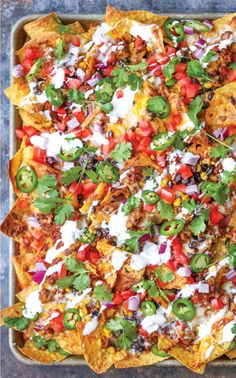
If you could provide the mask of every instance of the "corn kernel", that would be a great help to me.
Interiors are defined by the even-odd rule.
[[[210,165],[211,161],[208,157],[207,159],[204,159],[204,164]]]
[[[204,84],[204,87],[208,89],[210,89],[212,87],[212,83],[210,82],[208,82]]]
[[[215,161],[211,161],[211,165],[216,165],[216,162]]]
[[[189,198],[187,194],[184,194],[182,197],[183,202],[184,201],[188,201],[189,199]]]
[[[206,180],[207,176],[206,172],[202,172],[200,175],[200,176],[202,180]]]
[[[196,171],[199,172],[201,171],[201,167],[200,164],[197,164],[197,168]]]
[[[174,201],[173,205],[177,207],[180,206],[181,201],[180,198],[178,198]]]
[[[132,311],[128,311],[127,315],[130,316],[134,315],[133,314]]]
[[[85,317],[88,313],[87,308],[85,307],[81,309],[80,310],[80,314],[82,318]]]
[[[103,332],[104,334],[107,338],[111,338],[112,336],[112,332],[109,330],[105,328],[104,328]]]
[[[108,347],[107,350],[108,353],[113,354],[115,353],[115,348],[111,346],[112,347]]]
[[[163,178],[161,182],[161,186],[166,186],[169,180],[168,181],[168,177],[164,177],[166,178]]]
[[[80,67],[86,69],[87,65],[83,62],[82,61],[79,65]]]
[[[214,182],[217,182],[218,180],[216,176],[212,175],[211,177],[210,175],[210,180]]]

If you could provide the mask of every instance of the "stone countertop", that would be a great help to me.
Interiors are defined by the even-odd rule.
[[[89,14],[104,13],[107,2],[106,0],[51,0],[50,2],[46,0],[2,0],[1,5],[1,31],[2,35],[1,42],[1,105],[0,109],[1,113],[1,180],[1,217],[4,218],[9,209],[9,184],[7,176],[7,167],[9,156],[9,106],[8,101],[2,92],[9,84],[10,35],[11,28],[17,20],[26,15],[38,13],[47,13],[54,11],[61,13]],[[19,362],[12,354],[8,345],[8,333],[6,329],[1,329],[1,374],[2,378],[22,377],[27,378],[55,378],[77,377],[84,378],[98,376],[86,367],[54,367],[32,366],[25,365]],[[152,0],[110,0],[111,5],[124,10],[137,9],[143,9],[161,13],[172,12],[170,13],[231,12],[236,11],[236,0],[187,0],[183,1],[177,0],[162,0],[158,1]],[[193,373],[182,367],[170,367],[152,366],[134,369],[129,369],[120,370],[110,369],[107,373],[101,376],[120,378],[128,377],[133,378],[137,376],[165,378],[184,378],[197,377],[198,375]],[[6,307],[8,304],[8,268],[9,264],[8,251],[9,244],[7,239],[1,235],[1,307]],[[211,378],[218,376],[221,378],[233,378],[233,368],[207,367],[205,374],[206,377]]]

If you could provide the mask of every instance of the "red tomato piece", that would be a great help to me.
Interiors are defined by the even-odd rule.
[[[144,202],[143,206],[143,210],[149,213],[154,213],[152,212],[156,211],[157,208],[155,204],[151,205],[153,204],[145,204]]]
[[[114,67],[115,66],[109,65],[108,65],[104,71],[103,74],[103,76],[108,77],[110,76],[112,71],[113,71]]]
[[[123,301],[123,299],[120,293],[118,292],[116,293],[115,293],[112,299],[112,302],[116,304],[117,305],[121,304]]]
[[[24,59],[21,63],[21,64],[23,68],[25,73],[27,73],[29,71],[33,64],[33,61],[29,59],[25,58],[27,59]]]
[[[25,133],[29,138],[34,135],[38,134],[38,132],[34,127],[30,126],[23,126],[22,128]]]
[[[215,225],[219,223],[224,217],[224,215],[218,211],[218,207],[216,206],[212,206],[210,210],[210,211],[209,217],[211,224]]]
[[[176,66],[176,72],[186,72],[187,66],[187,64],[183,62],[182,63],[178,63]]]
[[[129,289],[121,292],[121,297],[122,295],[123,300],[125,300],[134,295],[135,293],[133,290]]]
[[[83,110],[81,110],[79,111],[74,113],[74,115],[78,121],[78,122],[82,123],[83,122],[85,118],[85,114]]]
[[[92,181],[87,181],[87,182],[82,184],[82,193],[84,198],[87,199],[96,189],[98,185],[91,182]]]
[[[173,114],[171,118],[174,125],[175,126],[177,126],[181,124],[182,119],[182,115],[180,113],[177,113]]]
[[[118,98],[122,98],[123,96],[123,91],[124,90],[120,89],[116,91],[116,97]]]
[[[45,243],[42,237],[41,239],[37,240],[38,239],[34,239],[34,240],[30,242],[30,246],[34,249],[38,251],[42,250],[43,246],[44,248]]]
[[[99,254],[96,252],[90,250],[90,251],[87,252],[87,257],[89,261],[93,264],[96,264],[100,258]]]
[[[74,38],[73,36],[72,43],[73,45],[77,47],[79,47],[81,42],[80,39],[80,37],[76,36]]]
[[[43,235],[43,232],[41,228],[39,227],[37,227],[29,226],[29,231],[33,238],[37,240],[40,240]]]
[[[22,140],[24,138],[25,134],[25,133],[22,128],[19,128],[15,130],[16,136],[20,139]]]
[[[59,274],[59,278],[61,278],[66,277],[67,273],[67,270],[65,264],[62,264],[60,273]]]
[[[78,212],[79,211],[74,211],[73,214],[73,216],[71,220],[74,221],[76,221],[77,220],[79,215]]]
[[[141,134],[145,137],[150,136],[153,134],[153,129],[149,122],[145,120],[140,120],[139,122],[139,126]]]
[[[186,189],[186,185],[182,184],[177,185],[173,186],[173,188],[175,191],[185,193]]]
[[[115,63],[116,59],[116,57],[115,53],[111,53],[108,57],[107,62],[110,64]]]
[[[228,134],[229,137],[235,135],[236,135],[236,125],[232,126],[230,126],[227,128]]]
[[[179,168],[178,173],[180,173],[183,179],[186,180],[191,177],[193,176],[193,174],[191,168],[187,165],[185,164],[181,164],[183,165]]]
[[[69,187],[69,192],[77,195],[81,194],[82,190],[82,185],[77,183],[76,181],[72,183]]]
[[[212,298],[210,304],[211,304],[211,308],[216,311],[222,309],[224,306],[224,304],[220,298]]]
[[[56,126],[58,130],[64,132],[65,131],[67,127],[66,124],[65,124],[61,122],[57,122]]]
[[[67,88],[71,89],[75,88],[79,88],[82,84],[82,82],[78,79],[72,78],[74,79],[69,78],[66,83],[67,87]]]
[[[63,322],[63,316],[62,314],[57,317],[51,320],[51,328],[57,333],[58,333],[62,332],[65,328]]]
[[[176,194],[173,190],[166,187],[162,187],[159,192],[159,194],[160,198],[166,201],[167,202],[172,204],[175,200],[176,198]]]
[[[29,206],[29,203],[27,199],[20,199],[22,200],[18,201],[18,205],[17,203],[18,208],[22,210],[26,210]]]
[[[138,331],[139,335],[140,335],[145,338],[146,337],[148,336],[148,332],[143,329],[141,325],[142,324],[138,325]]]
[[[37,161],[39,163],[46,164],[46,151],[41,149],[38,147],[34,147],[34,151],[33,160]]]
[[[40,54],[38,49],[36,48],[27,48],[25,52],[25,56],[27,59],[34,60],[38,58],[39,58]]]
[[[101,152],[106,155],[107,155],[114,149],[115,145],[115,143],[114,138],[109,138],[109,144],[107,145],[101,145]]]
[[[176,48],[171,46],[167,46],[166,51],[167,55],[171,56],[176,54]]]
[[[228,80],[231,82],[236,81],[236,70],[229,70],[228,75]]]
[[[200,89],[201,88],[199,84],[190,84],[186,86],[186,97],[189,98],[194,98],[198,93]]]

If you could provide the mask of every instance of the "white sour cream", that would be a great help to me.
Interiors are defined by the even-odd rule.
[[[127,114],[132,107],[134,102],[134,99],[136,91],[132,91],[129,86],[126,86],[126,87],[122,89],[123,93],[123,97],[117,98],[117,92],[119,89],[115,92],[112,100],[111,103],[113,105],[113,109],[111,111],[108,115],[113,117],[115,116],[116,117],[125,119]]]
[[[82,333],[84,337],[85,336],[90,334],[97,328],[98,324],[98,319],[99,318],[95,317],[93,318],[89,321],[86,324],[84,328]]]

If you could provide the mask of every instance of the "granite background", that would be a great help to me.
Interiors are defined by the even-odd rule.
[[[9,84],[10,33],[12,27],[17,20],[23,16],[38,13],[48,13],[53,10],[62,13],[89,14],[94,13],[100,14],[104,13],[107,2],[106,0],[53,0],[49,1],[45,0],[1,0],[1,104],[0,108],[1,136],[1,175],[0,179],[1,191],[1,219],[3,219],[7,213],[9,208],[9,194],[7,172],[7,164],[9,157],[9,106],[7,100],[2,92]],[[8,332],[4,328],[1,332],[1,378],[7,378],[18,377],[23,378],[59,378],[76,377],[85,378],[98,376],[86,367],[53,367],[31,366],[25,365],[21,363],[14,357],[9,349],[8,342]],[[231,12],[236,11],[236,0],[162,0],[158,1],[152,0],[111,0],[110,4],[121,9],[127,10],[134,9],[143,9],[155,12],[169,12],[173,13],[182,12],[190,13],[205,12]],[[137,376],[165,378],[191,378],[199,376],[190,372],[186,369],[181,367],[169,367],[171,368],[151,366],[142,368],[118,370],[112,369],[101,377],[106,378],[110,377],[119,378],[123,378],[128,377],[133,378]],[[1,285],[1,307],[6,307],[8,304],[8,268],[9,264],[8,251],[8,241],[6,237],[1,236],[1,265],[0,269]],[[205,372],[204,376],[210,378],[216,377],[225,378],[233,378],[235,375],[233,368],[208,367]]]

